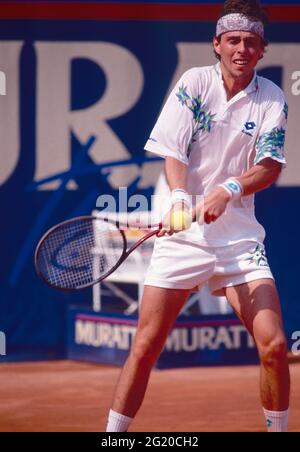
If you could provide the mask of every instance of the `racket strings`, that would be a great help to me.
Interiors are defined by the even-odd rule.
[[[112,224],[94,218],[92,221],[83,219],[63,224],[51,232],[42,243],[39,250],[38,259],[38,266],[42,274],[51,285],[61,288],[68,289],[73,289],[83,287],[105,276],[118,262],[123,253],[124,243],[124,239],[120,231]]]

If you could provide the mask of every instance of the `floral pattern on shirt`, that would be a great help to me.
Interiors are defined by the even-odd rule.
[[[196,97],[190,97],[187,91],[187,87],[182,84],[179,88],[176,94],[177,98],[181,105],[188,108],[193,114],[194,130],[190,144],[188,148],[187,155],[189,157],[191,152],[192,144],[197,140],[195,138],[199,131],[203,130],[209,132],[211,131],[212,123],[215,114],[212,114],[206,110],[200,95]]]
[[[203,102],[200,95],[196,97],[191,98],[187,92],[187,87],[182,84],[182,85],[176,94],[177,97],[182,106],[187,106],[193,114],[193,120],[195,124],[196,128],[194,135],[200,130],[205,130],[209,132],[211,129],[213,119],[216,114],[212,114],[205,109]]]
[[[281,160],[285,159],[284,158],[284,151],[285,133],[285,129],[276,127],[269,132],[265,133],[259,137],[258,141],[256,146],[257,152],[255,160],[255,164],[262,160],[264,158],[269,157]]]
[[[187,105],[187,101],[191,99],[190,98],[186,91],[187,89],[188,88],[183,85],[180,88],[179,86],[179,90],[176,94],[176,95],[178,99],[182,106]]]

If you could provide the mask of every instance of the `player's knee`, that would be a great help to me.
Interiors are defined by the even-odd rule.
[[[287,346],[286,339],[281,335],[278,336],[271,339],[267,342],[258,346],[260,357],[263,364],[271,367],[276,366],[276,364],[286,357],[287,350]]]
[[[135,341],[132,347],[130,354],[130,358],[134,360],[138,366],[144,365],[148,366],[146,365],[152,366],[157,358],[160,352],[155,345],[155,344],[148,340],[144,339],[139,340]]]

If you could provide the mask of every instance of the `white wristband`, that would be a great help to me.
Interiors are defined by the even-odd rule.
[[[219,185],[221,187],[227,191],[231,196],[231,200],[235,200],[240,199],[243,193],[243,189],[239,181],[234,178],[228,178],[224,183]]]
[[[171,193],[171,201],[172,205],[176,204],[178,202],[183,202],[190,210],[191,206],[191,198],[190,196],[185,190],[181,189],[173,189]]]

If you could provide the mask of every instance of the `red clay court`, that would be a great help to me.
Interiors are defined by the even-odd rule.
[[[52,361],[45,362],[2,364],[0,394],[1,401],[0,420],[0,432],[95,432],[104,431],[107,413],[111,402],[114,388],[120,369],[115,367],[68,361]],[[213,432],[255,432],[264,431],[264,420],[261,408],[258,389],[259,373],[258,366],[195,368],[153,371],[144,403],[130,429],[131,432],[202,432],[206,431]],[[289,432],[300,432],[300,362],[291,364],[292,387]]]

